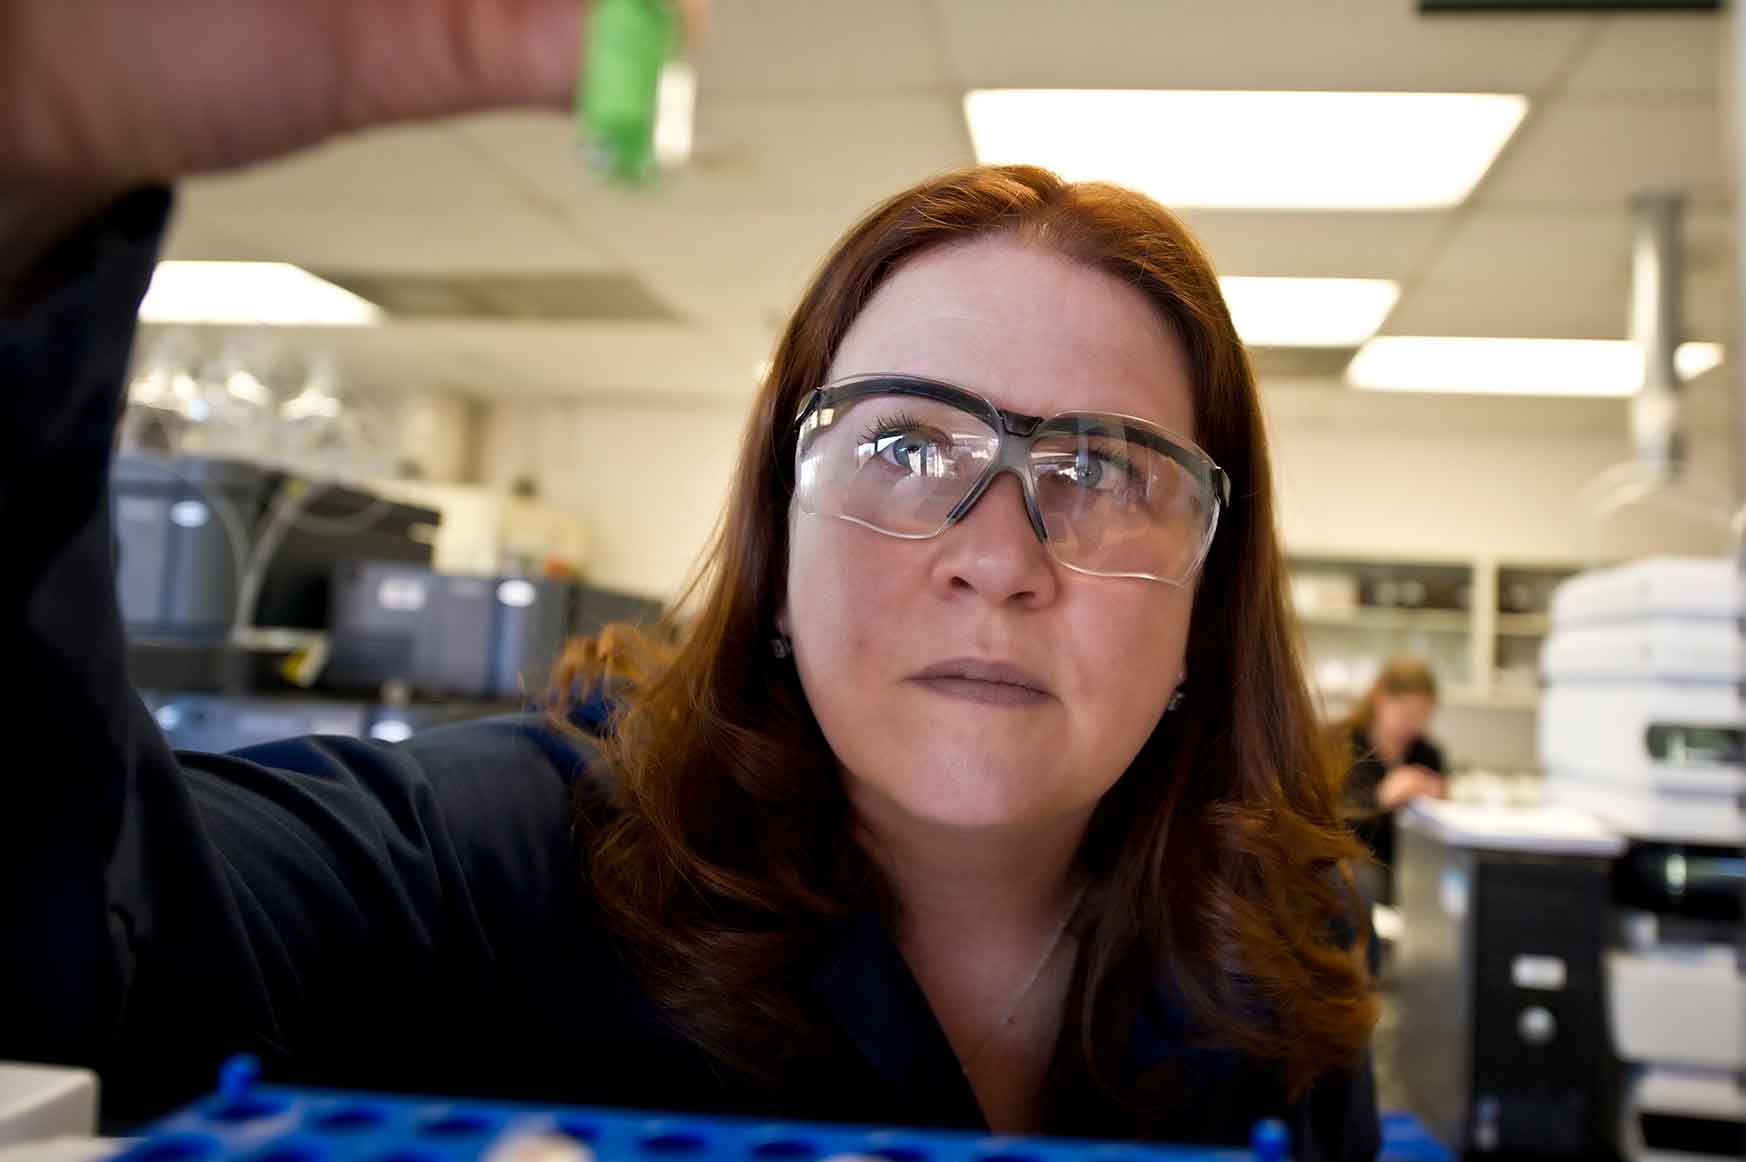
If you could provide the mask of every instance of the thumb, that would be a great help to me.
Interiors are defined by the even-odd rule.
[[[368,37],[367,42],[391,49],[394,59],[383,64],[390,71],[382,107],[363,110],[365,122],[428,116],[493,106],[566,105],[573,97],[590,5],[580,0],[394,0],[399,5],[441,10],[440,17],[401,21],[402,38]],[[709,0],[677,0],[684,41],[694,49],[705,36]],[[425,85],[408,73],[407,65],[428,69]],[[422,47],[406,44],[408,37],[424,41]],[[357,78],[369,92],[368,77]],[[360,8],[383,7],[382,0]]]
[[[410,18],[404,3],[357,5],[359,25],[371,24],[372,18],[400,9],[393,28],[361,27],[354,29],[352,61],[343,116],[347,128],[503,106],[560,106],[568,102],[574,89],[586,17],[582,0],[417,0],[424,14]]]

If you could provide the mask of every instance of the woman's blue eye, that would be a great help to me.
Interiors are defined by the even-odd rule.
[[[939,432],[924,425],[900,417],[878,423],[863,433],[860,440],[863,458],[875,457],[913,476],[943,476],[947,471],[949,439]]]
[[[908,435],[890,435],[876,439],[873,443],[874,453],[888,462],[915,475],[924,475],[926,443]]]
[[[1068,473],[1073,482],[1083,488],[1101,491],[1141,488],[1144,483],[1132,462],[1120,454],[1081,447],[1075,454],[1072,466]]]

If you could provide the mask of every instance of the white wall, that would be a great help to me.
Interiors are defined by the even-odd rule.
[[[1725,374],[1715,373],[1693,388],[1688,415],[1691,455],[1686,480],[1667,495],[1681,507],[1660,500],[1625,508],[1603,524],[1584,503],[1582,490],[1599,473],[1629,457],[1626,406],[1622,401],[1526,400],[1382,395],[1323,385],[1268,385],[1267,398],[1284,539],[1302,552],[1465,557],[1491,555],[1506,559],[1581,561],[1662,552],[1715,553],[1724,550],[1723,511],[1738,506],[1738,452]],[[1713,506],[1709,515],[1690,511],[1698,503]]]
[[[639,406],[627,403],[542,402],[495,405],[489,412],[482,442],[481,481],[505,489],[519,475],[536,481],[543,501],[581,516],[589,534],[584,573],[590,583],[661,598],[675,597],[706,544],[724,502],[738,448],[744,416],[738,406]]]
[[[459,394],[440,392],[418,392],[404,395],[392,401],[392,435],[401,465],[417,465],[420,480],[471,483],[476,472],[478,451],[476,435],[483,409],[476,401]]]

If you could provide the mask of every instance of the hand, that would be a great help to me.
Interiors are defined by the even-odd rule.
[[[63,236],[130,186],[259,161],[368,125],[498,106],[563,106],[573,95],[586,7],[582,0],[0,0],[0,309],[7,306],[34,266]],[[679,0],[689,36],[698,35],[708,0]]]
[[[573,82],[579,42],[579,0],[10,0],[0,17],[0,75],[10,80],[0,173],[9,183],[50,181],[116,187],[253,162],[368,124],[497,104],[558,103]]]
[[[1443,776],[1422,766],[1410,764],[1395,767],[1379,782],[1377,790],[1377,803],[1385,811],[1392,811],[1416,798],[1423,797],[1447,799],[1447,781]]]
[[[585,6],[581,0],[6,0],[0,7],[0,186],[65,185],[114,189],[262,160],[367,125],[497,106],[562,106],[573,94]],[[682,0],[687,26],[695,34],[708,0]]]

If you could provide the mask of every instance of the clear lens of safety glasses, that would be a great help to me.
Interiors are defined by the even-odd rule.
[[[1144,578],[1178,585],[1194,575],[1210,545],[1229,486],[1225,476],[1197,447],[1143,421],[1101,413],[1069,413],[1046,419],[1003,413],[981,397],[953,386],[910,377],[875,376],[846,381],[814,392],[798,420],[795,494],[803,513],[840,518],[895,537],[918,539],[935,536],[968,512],[1003,469],[1020,475],[1029,519],[1056,559],[1074,570],[1102,576]]]

